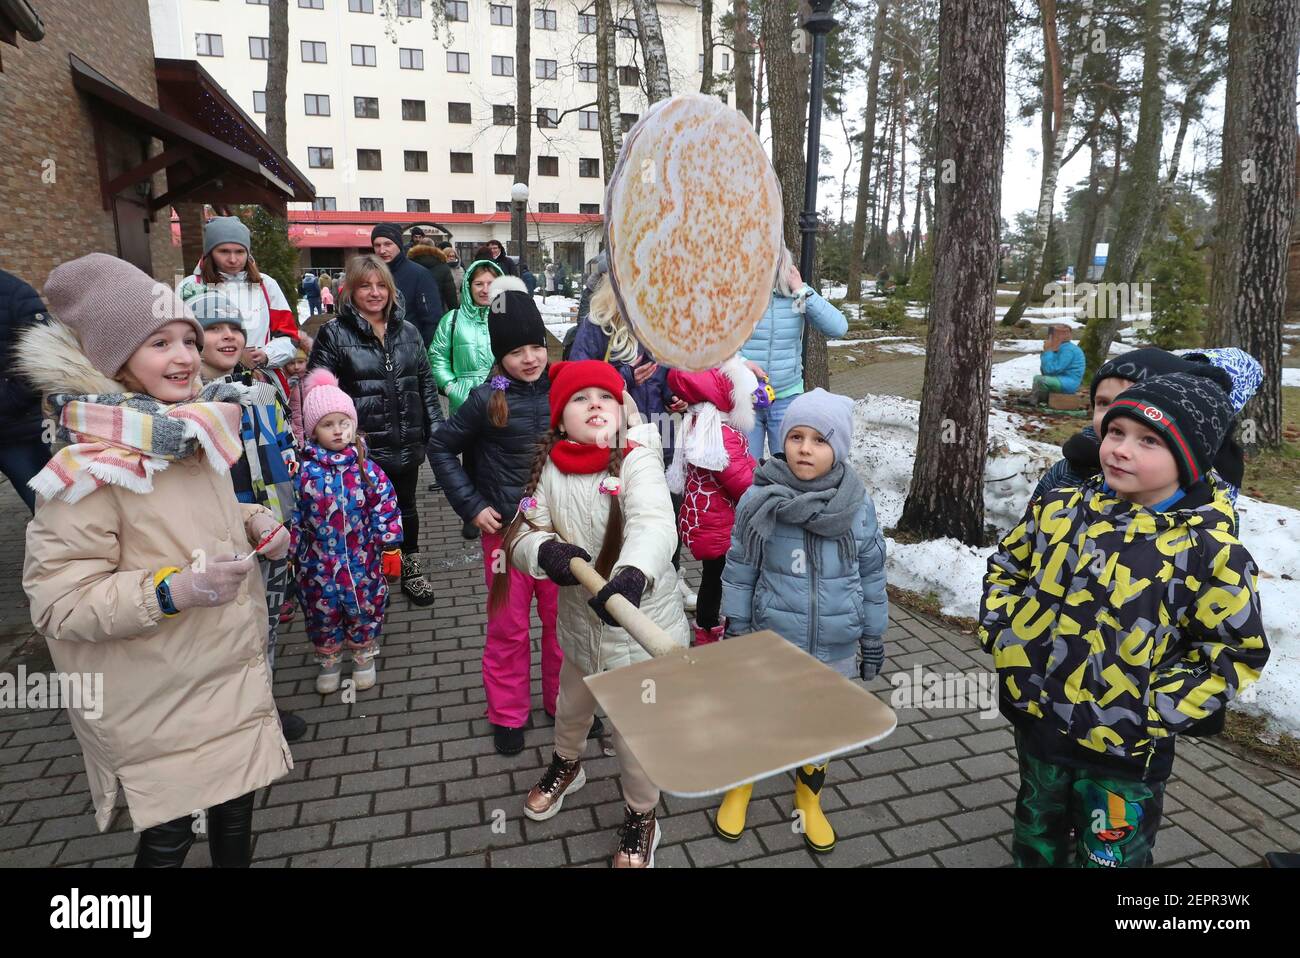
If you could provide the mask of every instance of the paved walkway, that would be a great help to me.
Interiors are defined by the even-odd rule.
[[[307,739],[293,746],[295,769],[257,797],[255,863],[264,867],[428,865],[487,866],[605,865],[621,814],[614,758],[596,757],[586,763],[589,783],[548,823],[524,820],[520,803],[550,754],[551,732],[535,681],[533,722],[523,754],[508,758],[494,754],[483,707],[479,662],[483,642],[484,592],[480,546],[461,539],[459,522],[441,498],[424,492],[421,513],[425,549],[440,598],[431,610],[414,610],[399,594],[389,614],[379,685],[350,705],[314,694],[314,671],[299,618],[283,637],[275,685],[278,699],[311,723]],[[767,780],[756,787],[748,833],[735,845],[714,838],[709,824],[713,802],[665,797],[661,811],[664,837],[656,858],[660,866],[999,866],[1010,864],[1008,845],[1017,777],[1011,734],[1003,718],[982,719],[976,711],[903,709],[898,730],[875,748],[831,763],[824,804],[841,839],[833,855],[813,857],[792,828],[789,775]],[[61,712],[0,712],[0,866],[127,866],[136,843],[127,814],[119,813],[110,832],[96,835],[79,748]],[[1181,743],[1156,854],[1160,865],[1253,866],[1268,849],[1300,850],[1300,774],[1235,755],[1219,742]],[[886,676],[919,665],[936,672],[968,672],[989,666],[973,640],[895,606],[888,631]],[[5,622],[21,619],[17,575],[25,516],[11,490],[1,490],[0,545]],[[43,642],[0,668],[49,668]],[[189,865],[206,866],[208,856],[196,848]],[[880,677],[871,687],[888,694],[890,684]]]

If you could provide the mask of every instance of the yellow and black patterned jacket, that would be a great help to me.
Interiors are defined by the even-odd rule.
[[[1097,475],[1078,488],[1055,489],[1031,507],[989,560],[978,635],[985,650],[993,653],[1000,680],[1002,712],[1058,757],[1072,754],[1093,765],[1141,778],[1167,775],[1174,736],[1216,712],[1257,678],[1269,655],[1256,588],[1257,568],[1249,553],[1231,533],[1236,518],[1224,491],[1209,480],[1195,485],[1170,511],[1158,512],[1115,497]]]

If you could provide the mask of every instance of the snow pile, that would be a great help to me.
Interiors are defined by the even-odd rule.
[[[829,347],[839,347],[878,343],[902,341],[908,341],[910,337],[900,336],[886,336],[880,337],[861,339],[839,340],[830,340],[825,344]]]
[[[1300,368],[1292,367],[1284,367],[1281,372],[1281,384],[1285,387],[1300,387]]]
[[[1242,540],[1260,568],[1259,587],[1265,625],[1273,653],[1259,683],[1246,691],[1238,701],[1245,711],[1262,713],[1294,732],[1300,732],[1300,569],[1300,511],[1243,497],[1238,502]],[[869,395],[855,404],[852,461],[873,497],[882,530],[897,525],[910,484],[918,433],[919,403],[891,396]],[[947,538],[908,545],[888,539],[887,576],[890,584],[924,595],[934,593],[944,614],[973,618],[978,614],[987,559],[993,548],[978,549]],[[1040,474],[1060,456],[1057,447],[1024,439],[1018,432],[1021,417],[994,409],[989,420],[989,454],[985,469],[985,521],[1004,534],[1019,522]]]
[[[881,351],[885,352],[917,356],[922,356],[926,355],[926,350],[924,345],[916,342],[898,342],[884,345],[879,347]]]

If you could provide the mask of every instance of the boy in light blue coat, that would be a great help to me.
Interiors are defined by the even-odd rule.
[[[1049,393],[1073,394],[1079,390],[1086,367],[1086,358],[1082,350],[1071,341],[1072,333],[1070,327],[1063,324],[1049,327],[1040,362],[1041,374],[1033,378],[1032,397],[1033,404],[1045,404]]]
[[[792,400],[782,422],[780,450],[755,470],[753,486],[738,502],[731,544],[724,569],[722,610],[730,637],[769,628],[845,676],[870,680],[876,676],[885,659],[882,637],[888,623],[888,602],[885,585],[885,546],[870,495],[848,461],[852,432],[852,400],[817,388]],[[820,794],[827,764],[802,766],[796,773],[795,806],[803,822],[805,843],[816,853],[830,852],[836,838],[820,807]],[[729,790],[718,812],[714,828],[722,838],[733,841],[741,838],[752,784]]]

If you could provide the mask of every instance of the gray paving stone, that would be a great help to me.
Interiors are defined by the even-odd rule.
[[[444,830],[466,826],[490,826],[491,817],[486,815],[478,802],[468,802],[455,805],[437,805],[416,809],[410,813],[410,832],[415,833]]]
[[[254,858],[259,859],[290,855],[294,853],[321,850],[328,846],[330,838],[330,824],[319,824],[302,827],[292,828],[256,835],[254,851]]]
[[[442,805],[443,788],[437,784],[415,787],[411,787],[377,793],[374,797],[375,811],[380,813],[394,811],[414,809],[422,810]]]
[[[905,748],[906,753],[920,765],[931,765],[943,762],[966,757],[970,754],[960,739],[953,738],[930,742]]]
[[[337,846],[372,842],[407,834],[407,817],[405,812],[340,820],[335,823],[331,845]]]
[[[971,867],[983,868],[994,867],[1008,867],[1012,865],[1011,857],[997,841],[986,839],[938,851],[933,854],[944,867],[954,868]]]
[[[868,834],[850,838],[838,838],[833,853],[819,857],[822,867],[839,868],[860,867],[877,865],[886,861],[892,856],[877,836]]]
[[[393,840],[377,842],[370,846],[370,867],[386,867],[411,864],[443,858],[447,853],[447,833],[431,833],[425,835],[411,836]]]
[[[935,821],[883,831],[880,836],[888,848],[897,856],[906,856],[930,852],[956,843],[957,839],[953,835],[940,821]]]
[[[737,863],[741,867],[750,868],[754,867],[777,868],[815,868],[819,865],[814,859],[811,853],[803,849],[793,850],[742,861]]]
[[[1157,837],[1153,859],[1161,864],[1167,864],[1205,853],[1207,849],[1202,843],[1172,821],[1169,825],[1161,828]]]
[[[355,794],[305,803],[300,807],[299,822],[304,825],[335,822],[341,819],[352,818],[369,814],[373,798],[370,793]]]
[[[401,789],[406,783],[407,771],[404,767],[364,772],[358,772],[340,776],[338,792],[342,795],[366,792],[382,792],[394,789]]]
[[[512,848],[494,849],[489,852],[489,860],[492,868],[541,868],[562,866],[568,864],[563,842],[557,839],[551,841],[521,845]]]
[[[130,832],[108,832],[85,837],[72,839],[65,844],[57,859],[57,864],[64,865],[121,855],[135,852],[139,837]]]
[[[959,770],[972,780],[990,779],[1018,771],[1018,763],[1003,752],[996,752],[958,760],[954,763]]]
[[[902,822],[918,822],[950,815],[958,810],[957,804],[946,792],[939,791],[891,801],[887,804],[893,814]]]
[[[949,792],[963,808],[972,809],[995,804],[1012,804],[1018,792],[1001,779],[993,779],[988,781],[977,782],[967,785],[950,788]]]
[[[893,775],[879,775],[871,778],[839,784],[834,787],[850,806],[882,801],[908,794],[907,788]]]
[[[73,795],[57,795],[50,797],[33,799],[19,804],[11,819],[12,823],[23,822],[89,812],[90,804],[89,795],[75,794]]]
[[[753,829],[748,829],[740,839],[732,844],[716,837],[705,838],[685,843],[684,847],[693,865],[697,867],[714,867],[764,855],[764,849]],[[611,841],[610,854],[613,854],[613,845]]]
[[[1011,832],[1013,827],[1013,813],[1009,808],[999,805],[951,816],[945,819],[945,824],[964,841],[969,842],[975,839],[979,839]]]
[[[0,851],[21,846],[28,844],[39,829],[44,830],[52,822],[29,822],[25,823],[0,827]],[[85,834],[85,832],[75,832],[69,833],[55,825],[50,831],[55,833],[45,835],[41,840],[46,841],[62,840],[71,837],[75,834]],[[73,819],[62,819],[54,821],[67,823]],[[92,821],[92,833],[94,829]]]
[[[898,778],[914,793],[924,792],[965,783],[966,779],[954,765],[947,763],[899,772]]]
[[[366,867],[370,847],[364,844],[341,848],[332,848],[291,856],[288,867],[325,868],[362,868]]]

